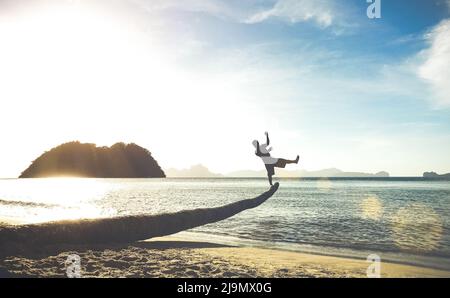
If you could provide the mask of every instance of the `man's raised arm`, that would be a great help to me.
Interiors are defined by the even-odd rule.
[[[259,147],[259,143],[257,140],[256,145],[256,153],[254,153],[258,156],[262,156],[262,154]]]

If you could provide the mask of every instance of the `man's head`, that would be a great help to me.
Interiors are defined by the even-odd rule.
[[[256,140],[255,139],[252,143],[255,148],[257,148],[258,144],[258,141]]]

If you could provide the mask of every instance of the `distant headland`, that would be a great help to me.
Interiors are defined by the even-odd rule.
[[[450,173],[444,174],[438,174],[435,172],[424,172],[423,175],[423,177],[429,179],[446,180],[450,180]]]
[[[82,143],[75,141],[62,144],[44,153],[39,157],[25,170],[21,174],[18,178],[29,178],[67,176],[86,177],[109,178],[162,178],[166,175],[148,150],[133,143],[127,144],[121,142],[115,144],[110,147],[98,147],[94,144],[90,143]]]

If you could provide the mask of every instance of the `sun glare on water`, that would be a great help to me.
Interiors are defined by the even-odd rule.
[[[13,180],[9,183],[2,180],[2,186],[1,195],[9,200],[4,202],[7,205],[2,208],[0,216],[8,218],[14,218],[16,221],[24,223],[33,223],[69,219],[94,218],[109,216],[114,215],[114,211],[101,208],[96,204],[96,200],[101,199],[105,194],[114,188],[106,182],[96,179],[60,177],[60,178],[24,179],[17,183],[17,180]]]

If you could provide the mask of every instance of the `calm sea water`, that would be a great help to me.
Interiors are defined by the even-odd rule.
[[[379,254],[382,259],[442,268],[450,270],[450,182],[441,181],[317,180],[282,179],[277,193],[262,205],[254,209],[245,211],[227,220],[190,230],[184,236],[227,243],[269,247],[318,253],[359,257],[363,258],[371,253]],[[256,196],[268,189],[267,181],[263,179],[0,179],[0,219],[24,223],[73,218],[89,218],[141,214],[153,214],[205,207],[213,207]]]

